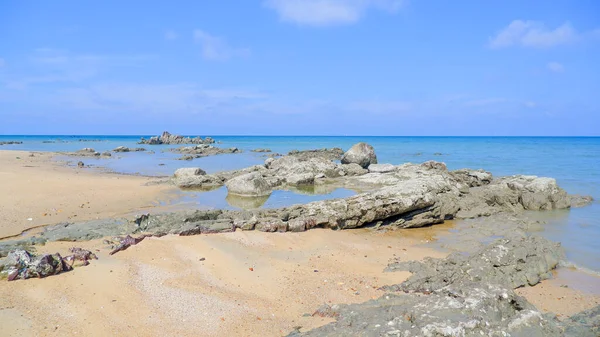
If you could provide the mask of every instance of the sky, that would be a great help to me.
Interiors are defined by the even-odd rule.
[[[420,0],[307,0],[97,1],[9,1],[0,1],[0,134],[159,134],[163,131],[193,135],[313,135],[520,136],[600,136],[600,3],[596,0],[555,0],[551,1],[475,0],[448,1]]]

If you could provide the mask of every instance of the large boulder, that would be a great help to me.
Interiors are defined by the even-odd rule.
[[[175,171],[173,178],[173,181],[175,185],[181,188],[201,188],[207,189],[218,186],[222,186],[223,181],[212,175],[207,175],[205,171],[200,168],[194,167],[187,167],[185,168],[181,168]]]
[[[341,160],[342,164],[347,164],[354,163],[359,165],[364,168],[368,168],[370,164],[377,164],[377,158],[373,147],[366,143],[361,142],[354,145],[343,155]]]
[[[229,193],[240,196],[264,196],[268,195],[272,192],[271,186],[267,181],[260,173],[256,172],[252,172],[235,177],[229,180],[225,184]]]

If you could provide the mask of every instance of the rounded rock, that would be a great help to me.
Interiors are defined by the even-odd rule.
[[[370,164],[377,164],[377,157],[374,150],[373,146],[363,142],[354,145],[343,155],[341,160],[342,164],[347,164],[354,163],[359,165],[364,168],[368,168]]]

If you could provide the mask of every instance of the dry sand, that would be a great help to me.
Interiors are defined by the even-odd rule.
[[[364,229],[343,231],[317,229],[302,233],[277,233],[243,232],[185,237],[173,236],[150,238],[113,256],[108,255],[109,248],[99,240],[77,243],[81,247],[95,251],[99,258],[87,266],[49,278],[0,283],[0,336],[157,336],[170,335],[193,336],[282,336],[297,327],[308,329],[328,323],[331,319],[309,316],[323,303],[343,303],[362,302],[383,294],[377,287],[401,282],[410,274],[406,272],[383,273],[390,258],[398,256],[406,260],[419,260],[426,256],[443,257],[445,253],[419,245],[434,239],[438,233],[447,231],[450,223],[423,229],[401,230],[387,233]],[[63,211],[44,221],[51,223],[77,215],[77,219],[101,217],[127,213],[140,207],[150,206],[165,196],[165,186],[144,186],[147,178],[111,175],[61,166],[48,160],[50,155],[28,158],[28,153],[0,152],[2,182],[9,186],[0,203],[2,220],[11,223],[0,228],[7,233],[18,232],[27,226],[16,220],[45,212],[58,203]],[[570,287],[560,287],[566,280],[559,278],[518,291],[543,310],[552,311],[563,316],[595,306],[600,302],[599,297]],[[38,248],[38,253],[65,253],[74,243],[54,242]],[[84,208],[77,206],[88,201],[94,207]],[[10,159],[20,155],[23,161]]]
[[[33,158],[29,155],[33,152],[12,151],[0,151],[0,238],[19,234],[23,231],[30,228],[67,221],[77,221],[112,217],[155,206],[174,197],[176,189],[167,185],[145,186],[152,178],[105,173],[89,168],[68,167],[63,163],[51,160],[52,154],[36,152]]]

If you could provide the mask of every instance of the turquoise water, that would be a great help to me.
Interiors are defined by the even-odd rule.
[[[492,172],[495,176],[518,174],[527,174],[554,177],[562,187],[570,193],[592,195],[596,200],[600,200],[600,137],[308,137],[212,136],[220,143],[215,146],[238,147],[246,152],[239,154],[228,154],[197,159],[191,162],[175,160],[179,155],[163,151],[171,146],[142,146],[156,153],[134,153],[114,154],[112,159],[101,159],[85,158],[86,164],[93,164],[123,173],[163,176],[171,175],[178,167],[197,166],[209,172],[242,168],[264,162],[263,154],[248,151],[257,148],[270,148],[273,152],[286,153],[293,149],[308,149],[328,147],[340,147],[347,150],[355,142],[364,141],[374,146],[380,162],[396,164],[434,160],[445,162],[450,169],[467,168],[482,168]],[[546,229],[543,234],[553,240],[560,241],[567,250],[569,259],[578,265],[600,272],[600,202],[596,201],[590,206],[569,211],[548,213]],[[91,147],[99,151],[111,150],[118,146],[138,147],[137,142],[141,136],[0,136],[0,141],[24,141],[19,145],[0,145],[1,150],[56,151],[75,151],[85,147]],[[327,196],[308,196],[285,191],[272,194],[262,207],[278,207],[292,203],[310,201],[327,197],[338,197],[350,195],[352,191],[337,191]],[[218,190],[203,195],[195,193],[197,203],[218,207],[230,207],[223,203],[224,191]],[[42,143],[45,141],[58,141],[54,143]],[[79,140],[99,140],[83,142]]]

